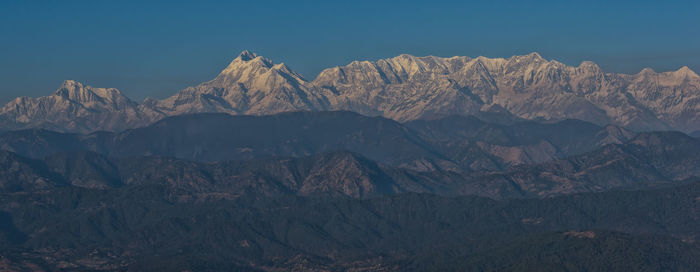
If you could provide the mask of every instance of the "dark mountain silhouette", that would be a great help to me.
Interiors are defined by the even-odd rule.
[[[184,115],[165,119],[150,126],[118,133],[100,132],[89,134],[66,134],[43,130],[30,130],[12,131],[0,135],[0,147],[32,158],[40,158],[61,152],[92,151],[112,157],[125,157],[145,155],[155,155],[199,161],[241,160],[281,156],[299,157],[339,150],[347,150],[388,165],[423,171],[446,170],[493,170],[504,169],[513,165],[537,163],[589,151],[609,143],[622,143],[634,135],[630,132],[614,126],[601,127],[588,123],[572,120],[546,124],[534,122],[518,122],[507,124],[489,123],[473,117],[449,117],[445,119],[412,122],[405,125],[379,117],[367,117],[349,112],[297,112],[266,116],[234,116],[223,114]]]
[[[204,199],[233,199],[247,195],[271,196],[292,195],[307,196],[311,195],[344,196],[363,198],[407,192],[432,193],[442,195],[479,195],[497,199],[543,197],[586,192],[599,192],[614,189],[643,189],[682,183],[700,176],[700,141],[679,132],[649,132],[640,134],[623,144],[610,144],[586,153],[536,164],[519,165],[505,170],[459,171],[440,169],[420,171],[374,161],[360,154],[342,150],[301,157],[271,157],[260,159],[207,162],[199,162],[160,156],[146,156],[108,157],[93,152],[61,153],[50,156],[43,160],[28,159],[9,152],[3,152],[8,179],[5,191],[50,189],[68,184],[81,187],[109,189],[129,185],[152,185],[165,186],[173,199],[193,200]]]

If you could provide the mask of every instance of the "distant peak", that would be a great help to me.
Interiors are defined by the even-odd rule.
[[[73,94],[78,93],[84,91],[85,87],[83,84],[74,80],[64,80],[54,94],[56,95],[68,98],[74,96]]]
[[[686,66],[684,66],[682,67],[676,71],[674,72],[676,73],[687,76],[692,77],[699,77],[693,70]]]
[[[247,50],[244,50],[221,72],[219,76],[224,76],[235,73],[241,69],[247,69],[251,67],[261,67],[267,69],[271,68],[274,64],[271,60],[258,55]]]
[[[651,68],[648,67],[643,69],[638,73],[641,74],[652,74],[657,73]]]
[[[590,61],[582,61],[578,68],[584,71],[595,72],[601,72],[601,70],[599,66],[594,62]]]
[[[64,80],[62,84],[61,84],[59,88],[73,88],[77,87],[78,88],[83,88],[84,86],[83,84],[74,80]]]
[[[304,82],[305,80],[302,76],[294,71],[284,63],[275,64],[272,60],[246,50],[245,50],[225,68],[219,74],[213,81],[223,84],[243,83],[248,84],[254,80],[277,75],[281,75],[286,80]]]
[[[408,58],[410,59],[417,58],[416,56],[409,54],[403,53],[405,54],[401,54],[397,57],[404,58]]]
[[[527,55],[528,56],[535,59],[543,59],[541,55],[540,54],[536,52],[533,52]]]
[[[74,80],[65,80],[61,85],[55,92],[54,95],[60,96],[71,100],[83,102],[94,100],[94,97],[106,98],[118,96],[123,96],[119,90],[112,88],[96,88],[89,86],[83,84]]]
[[[582,61],[580,65],[578,66],[583,67],[598,67],[598,66],[595,62],[591,61]]]
[[[238,58],[244,61],[249,61],[257,57],[258,55],[247,50],[243,50],[239,55]]]
[[[523,61],[521,60],[530,61],[544,61],[544,59],[540,54],[536,52],[533,52],[526,55],[513,56],[511,59],[514,59],[518,61]]]

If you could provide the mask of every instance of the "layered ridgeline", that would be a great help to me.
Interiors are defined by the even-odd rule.
[[[546,197],[585,192],[599,192],[614,189],[641,189],[680,184],[700,178],[700,140],[675,131],[633,133],[611,126],[602,127],[580,121],[571,120],[550,124],[527,121],[509,125],[490,124],[471,117],[456,117],[437,120],[424,120],[403,124],[380,117],[368,117],[350,112],[297,112],[263,116],[234,116],[226,114],[196,114],[166,118],[150,126],[117,133],[68,134],[37,129],[6,132],[0,137],[0,160],[0,194],[71,186],[106,189],[135,185],[162,185],[170,188],[165,193],[176,199],[233,199],[243,196],[280,196],[284,195],[374,197],[410,192],[444,195],[479,195],[496,199]]]
[[[610,144],[625,143],[636,135],[619,127],[609,126],[603,127],[577,120],[569,120],[547,124],[530,121],[523,121],[510,124],[489,123],[473,117],[453,117],[436,120],[421,120],[403,124],[381,117],[368,117],[352,112],[337,111],[333,112],[295,112],[261,116],[237,116],[219,113],[191,114],[166,118],[152,125],[116,133],[100,132],[85,134],[61,133],[39,129],[11,131],[0,135],[0,148],[34,158],[42,158],[58,153],[81,151],[97,152],[113,157],[126,157],[154,155],[206,162],[259,159],[274,157],[299,157],[341,150],[350,151],[387,165],[420,171],[445,170],[501,170],[514,165],[537,163],[579,154]]]
[[[558,62],[546,60],[536,53],[508,58],[462,57],[441,58],[404,55],[374,62],[356,61],[345,66],[326,69],[313,81],[308,81],[284,64],[275,64],[269,59],[244,51],[235,59],[213,80],[186,89],[164,100],[147,99],[140,104],[130,100],[114,89],[92,88],[73,81],[66,81],[54,95],[38,98],[16,98],[0,110],[0,124],[3,129],[44,128],[75,132],[86,132],[98,130],[118,130],[146,125],[165,117],[189,113],[220,112],[238,115],[264,115],[289,111],[347,110],[371,116],[382,116],[402,122],[421,119],[431,119],[451,115],[475,115],[491,112],[510,114],[523,119],[548,120],[581,119],[601,125],[614,124],[637,130],[658,130],[673,129],[688,132],[700,130],[700,77],[687,67],[671,72],[658,73],[646,68],[636,75],[605,73],[593,62],[583,62],[577,67],[568,66]]]

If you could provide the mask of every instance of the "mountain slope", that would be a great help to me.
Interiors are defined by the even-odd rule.
[[[373,161],[358,154],[340,150],[293,158],[268,156],[263,159],[209,162],[197,162],[158,156],[145,156],[138,154],[108,158],[95,153],[85,152],[56,154],[42,160],[34,161],[6,151],[6,190],[13,191],[15,187],[38,190],[69,184],[73,186],[102,189],[118,188],[124,186],[159,186],[176,201],[195,201],[203,199],[233,199],[248,195],[272,196],[291,195],[309,195],[343,196],[362,198],[409,192],[430,193],[449,196],[462,195],[477,195],[498,199],[521,198],[539,198],[586,192],[598,192],[616,189],[636,190],[681,184],[698,179],[700,174],[700,141],[678,132],[654,132],[640,134],[625,143],[608,145],[583,154],[537,164],[523,164],[502,171],[484,170],[479,171],[459,169],[419,169]],[[15,183],[26,184],[38,183],[42,186],[25,185],[14,186]]]
[[[264,116],[233,116],[226,114],[198,114],[169,117],[149,126],[116,133],[102,132],[87,134],[68,134],[42,130],[30,130],[12,131],[0,135],[0,148],[33,158],[41,158],[60,152],[91,151],[114,157],[126,157],[146,155],[154,155],[201,161],[241,160],[274,157],[298,157],[341,150],[347,150],[384,164],[422,171],[447,170],[502,170],[514,165],[537,163],[582,153],[610,143],[621,143],[633,136],[630,132],[614,126],[602,127],[580,121],[565,121],[548,124],[533,122],[519,122],[508,124],[489,123],[476,118],[455,116],[439,120],[419,121],[402,124],[380,117],[368,117],[350,112],[296,112]]]
[[[46,165],[42,161],[25,158],[4,150],[0,152],[0,192],[22,192],[40,190],[45,190],[57,187],[68,185],[64,178],[50,171]]]
[[[502,172],[493,172],[474,178],[472,183],[468,183],[462,188],[454,191],[470,192],[479,191],[488,193],[483,196],[498,198],[523,197],[542,197],[579,192],[596,192],[609,190],[613,188],[638,189],[680,183],[700,177],[700,141],[679,132],[649,132],[639,134],[626,143],[607,145],[584,154],[534,165],[524,165]]]
[[[125,184],[132,186],[156,185],[166,187],[174,198],[179,200],[220,199],[232,199],[249,196],[276,196],[289,195],[312,196],[343,196],[363,198],[394,194],[406,191],[385,173],[385,169],[374,162],[355,154],[347,152],[332,152],[297,159],[287,158],[279,158],[260,160],[222,162],[203,164],[172,159],[147,157],[118,160],[119,172]]]
[[[472,116],[450,116],[445,118],[434,120],[418,120],[405,123],[407,127],[417,131],[439,152],[452,159],[463,164],[470,160],[474,160],[472,156],[464,153],[465,150],[480,150],[494,158],[502,168],[515,165],[539,163],[555,159],[583,153],[608,144],[623,143],[633,137],[634,133],[622,128],[610,125],[603,127],[577,120],[567,120],[550,123],[543,123],[531,121],[519,121],[506,124],[490,123]]]
[[[430,118],[442,115],[467,114],[490,109],[495,106],[504,109],[521,118],[554,120],[579,119],[603,125],[611,123],[641,130],[673,128],[688,131],[699,126],[700,77],[685,66],[676,72],[656,73],[647,69],[636,75],[604,73],[598,66],[591,62],[583,62],[579,67],[571,67],[555,61],[547,61],[537,53],[503,59],[456,57],[451,58],[400,56],[375,62],[353,62],[346,66],[324,70],[314,81],[315,85],[334,90],[341,95],[331,100],[333,108],[353,110],[366,114],[379,114],[401,121]]]
[[[284,64],[274,64],[271,60],[247,51],[244,51],[236,58],[214,79],[196,86],[185,89],[177,94],[156,103],[154,107],[158,110],[170,116],[188,113],[219,112],[234,114],[271,114],[281,112],[305,110],[327,110],[327,102],[322,94],[317,93],[312,85]]]
[[[337,150],[347,150],[362,154],[366,157],[393,165],[409,164],[415,160],[426,158],[437,163],[446,160],[438,154],[433,152],[428,145],[411,131],[400,124],[388,119],[367,117],[351,112],[297,112],[265,116],[233,116],[225,114],[207,114],[180,116],[166,119],[148,127],[126,131],[115,136],[110,155],[122,157],[140,155],[157,155],[191,159],[203,161],[235,160],[277,156],[302,156]]]
[[[292,111],[348,110],[371,116],[381,116],[402,122],[420,119],[434,119],[452,115],[476,115],[486,113],[503,113],[530,120],[553,120],[580,119],[600,125],[614,124],[636,130],[661,130],[672,129],[690,132],[700,129],[700,77],[686,66],[676,71],[659,73],[646,69],[635,75],[605,73],[593,62],[584,62],[576,67],[545,59],[536,53],[508,58],[462,57],[418,57],[406,55],[375,61],[355,61],[345,66],[325,69],[312,81],[307,80],[284,64],[274,64],[270,59],[245,51],[237,57],[213,80],[183,90],[168,98],[161,100],[148,99],[141,104],[134,103],[114,89],[92,88],[73,81],[66,81],[54,95],[38,98],[17,98],[0,109],[0,124],[3,130],[27,128],[42,128],[72,132],[90,132],[98,130],[118,131],[150,124],[165,117],[184,114],[219,112],[232,114],[264,115]]]
[[[407,174],[396,175],[400,170],[380,165],[355,153],[340,151],[299,158],[273,158],[258,160],[201,163],[162,157],[135,157],[119,159],[114,158],[110,159],[96,153],[88,152],[65,153],[57,154],[41,160],[32,160],[7,151],[0,151],[0,164],[4,166],[0,183],[0,193],[25,192],[38,192],[66,186],[105,190],[117,189],[126,186],[156,186],[162,188],[174,201],[197,201],[209,199],[234,199],[253,195],[263,197],[291,195],[308,196],[323,196],[365,198],[407,192],[407,187],[416,188],[423,186],[421,192],[430,192],[429,182],[422,184],[420,179],[407,179]]]
[[[0,124],[5,129],[42,128],[63,131],[123,130],[148,124],[162,117],[162,114],[147,109],[137,103],[132,101],[116,89],[95,88],[90,86],[86,86],[76,81],[66,80],[53,95],[38,98],[20,97],[15,99],[0,109]]]

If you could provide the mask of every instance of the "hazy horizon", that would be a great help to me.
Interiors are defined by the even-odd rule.
[[[676,70],[685,65],[697,72],[700,68],[700,30],[687,25],[700,25],[700,18],[694,15],[700,11],[700,4],[688,1],[659,4],[649,1],[626,3],[583,2],[575,3],[541,2],[489,2],[450,4],[443,2],[428,4],[410,2],[397,6],[385,3],[357,2],[350,4],[308,2],[301,4],[279,2],[263,7],[242,3],[222,3],[188,4],[175,2],[166,6],[158,3],[73,1],[45,3],[27,3],[23,1],[10,1],[0,4],[0,34],[11,38],[0,44],[3,87],[0,91],[0,102],[5,103],[17,96],[41,96],[51,94],[64,80],[73,79],[92,86],[117,88],[137,102],[146,97],[164,98],[182,89],[211,79],[244,49],[286,64],[310,81],[323,69],[346,64],[354,60],[374,60],[393,57],[404,53],[413,55],[507,57],[538,51],[544,58],[575,66],[586,60],[595,62],[606,72],[634,74],[648,66],[658,72]]]

